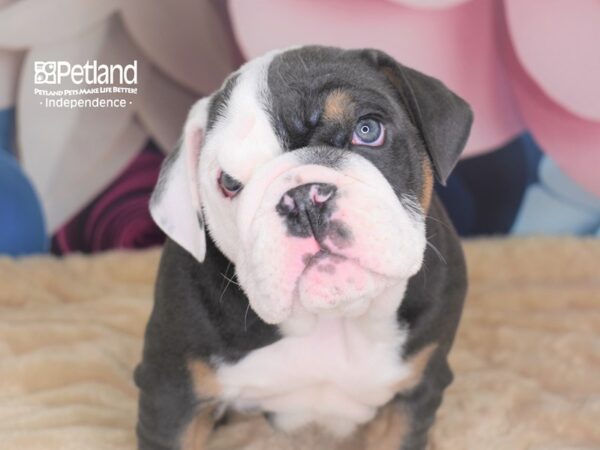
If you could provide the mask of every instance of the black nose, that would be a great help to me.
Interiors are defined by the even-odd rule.
[[[276,211],[284,220],[291,236],[305,237],[314,236],[317,240],[323,235],[327,228],[330,217],[334,207],[334,200],[337,189],[334,185],[323,183],[313,183],[301,185],[286,192],[279,201],[276,207]]]

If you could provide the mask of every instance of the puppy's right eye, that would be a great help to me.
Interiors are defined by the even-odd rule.
[[[242,188],[243,184],[222,170],[218,178],[218,183],[220,188],[222,192],[227,198],[231,198],[238,194]]]

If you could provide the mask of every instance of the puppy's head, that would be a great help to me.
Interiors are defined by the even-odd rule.
[[[226,80],[220,91],[198,102],[191,110],[179,149],[165,161],[158,184],[151,201],[151,214],[164,232],[202,262],[205,254],[205,226],[221,251],[235,264],[237,277],[256,313],[268,323],[280,323],[293,314],[359,315],[367,311],[373,299],[392,286],[404,282],[421,268],[426,242],[424,217],[430,202],[434,174],[443,183],[456,162],[468,135],[472,118],[468,105],[438,81],[399,64],[385,54],[374,50],[344,50],[321,47],[304,47],[282,52],[273,52],[246,64]]]

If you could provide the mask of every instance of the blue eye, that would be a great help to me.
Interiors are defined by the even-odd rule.
[[[352,138],[352,144],[355,145],[379,146],[383,145],[385,132],[384,126],[378,121],[372,118],[364,118],[359,120],[355,127]]]

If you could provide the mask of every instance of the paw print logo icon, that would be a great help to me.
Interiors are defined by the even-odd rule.
[[[34,84],[57,84],[57,65],[55,61],[36,61],[34,65]]]

